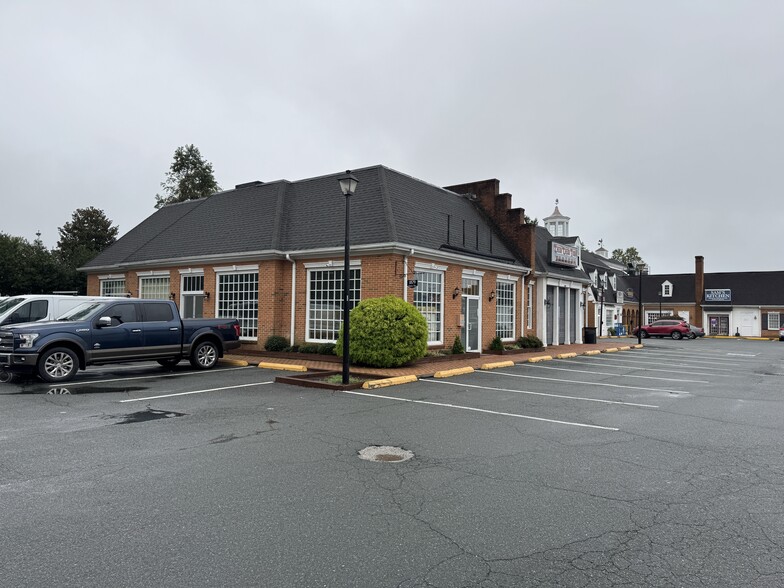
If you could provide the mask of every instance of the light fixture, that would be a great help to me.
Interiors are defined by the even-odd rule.
[[[345,175],[338,177],[341,191],[345,197],[345,232],[344,253],[342,317],[343,326],[342,371],[342,384],[345,386],[349,384],[350,348],[349,342],[350,330],[350,229],[349,221],[350,217],[350,198],[354,193],[358,184],[357,178],[351,174],[351,170],[347,170]]]
[[[125,297],[129,298],[133,297],[133,295],[131,291],[127,291],[129,292],[126,292]]]
[[[344,196],[349,196],[353,195],[356,189],[358,182],[357,178],[351,174],[351,170],[347,170],[345,175],[338,178],[341,190]]]
[[[452,294],[452,298],[454,299],[461,294],[461,289],[458,287],[456,287],[453,292]]]
[[[495,299],[496,295],[496,294],[495,290],[492,290],[489,295],[489,296],[488,300],[491,302]]]
[[[169,298],[169,300],[175,300],[175,293],[173,292],[171,292]]]
[[[551,300],[550,300],[546,298],[545,297],[544,302],[543,300],[545,306],[551,306]]]
[[[204,298],[205,300],[209,300],[210,298],[210,293],[209,291],[205,291],[204,294]]]

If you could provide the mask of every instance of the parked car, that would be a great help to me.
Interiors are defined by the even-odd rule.
[[[784,341],[784,326],[782,326],[779,331],[779,335],[780,341]]]
[[[690,333],[688,337],[691,339],[695,339],[699,337],[705,337],[705,332],[703,328],[689,323]]]
[[[209,369],[215,366],[225,350],[240,347],[240,326],[236,318],[204,319],[181,319],[173,301],[115,298],[110,301],[85,302],[56,321],[28,323],[0,327],[0,370],[9,373],[3,378],[9,378],[16,373],[35,373],[46,382],[57,383],[71,380],[79,370],[91,365],[111,363],[155,360],[164,367],[171,367],[187,358],[196,369]]]
[[[684,337],[690,337],[691,331],[689,324],[682,320],[662,319],[641,327],[641,338],[656,337],[669,337],[678,340]],[[639,328],[635,328],[632,334],[637,335]]]
[[[0,326],[38,321],[47,321],[54,320],[79,305],[87,301],[108,300],[113,300],[107,297],[66,295],[18,295],[0,300]]]

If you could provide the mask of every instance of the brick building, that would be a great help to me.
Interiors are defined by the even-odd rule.
[[[168,298],[177,302],[184,317],[237,316],[240,320],[245,344],[261,348],[269,335],[283,335],[295,343],[335,341],[342,321],[342,292],[345,201],[336,174],[296,181],[250,182],[203,199],[162,207],[85,266],[90,294]],[[350,202],[351,302],[392,294],[413,303],[428,320],[430,347],[450,346],[458,335],[468,350],[484,350],[496,335],[509,342],[523,334],[534,333],[549,341],[545,307],[554,305],[545,296],[581,282],[573,269],[551,264],[541,250],[547,250],[549,233],[526,222],[523,209],[511,209],[511,195],[498,193],[498,180],[441,188],[380,165],[353,171],[360,183]],[[567,318],[550,327],[550,332],[564,324],[554,343],[580,340],[578,319]],[[562,313],[575,298],[564,290]]]

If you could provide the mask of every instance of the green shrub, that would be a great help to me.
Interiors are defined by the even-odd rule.
[[[299,345],[299,353],[319,354],[319,344],[306,344]]]
[[[333,343],[326,343],[318,345],[318,353],[322,355],[336,355],[336,345]]]
[[[461,354],[465,353],[465,349],[459,336],[456,336],[453,343],[452,350],[452,354]]]
[[[285,337],[276,335],[271,335],[266,341],[264,346],[265,350],[274,352],[287,350],[289,347],[289,342]]]
[[[374,298],[363,301],[350,312],[350,326],[349,351],[351,361],[375,367],[396,367],[422,357],[426,354],[428,330],[426,321],[413,305],[392,295],[380,298]],[[341,329],[336,346],[337,355],[342,357],[343,345],[343,333]]]
[[[615,336],[616,332],[615,328],[613,327],[609,327],[608,330],[608,335],[611,336]]]
[[[541,348],[544,346],[541,340],[537,336],[533,335],[528,335],[522,336],[518,339],[518,345],[522,348]]]
[[[497,336],[492,339],[489,348],[492,351],[503,351],[504,349],[504,345],[499,336]]]

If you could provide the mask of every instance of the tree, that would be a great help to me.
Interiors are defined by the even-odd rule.
[[[62,265],[58,259],[51,251],[47,250],[39,238],[33,244],[23,238],[0,233],[0,257],[3,261],[0,265],[0,293],[4,295],[36,294],[49,293],[55,290],[63,289],[63,285],[65,272]]]
[[[160,183],[165,195],[155,194],[156,201],[155,208],[158,209],[168,204],[203,198],[207,197],[221,190],[214,176],[212,164],[203,158],[198,148],[191,144],[176,149],[173,161],[167,174],[165,182]]]
[[[60,238],[57,244],[56,255],[62,264],[65,273],[64,282],[57,289],[66,290],[77,290],[81,292],[86,292],[86,277],[77,272],[77,268],[89,261],[116,241],[119,230],[105,214],[102,210],[92,207],[75,210],[70,221],[58,229]]]
[[[638,251],[635,247],[630,247],[625,250],[619,248],[614,250],[611,255],[611,258],[619,261],[628,266],[630,264],[636,265],[641,263],[645,264]]]

